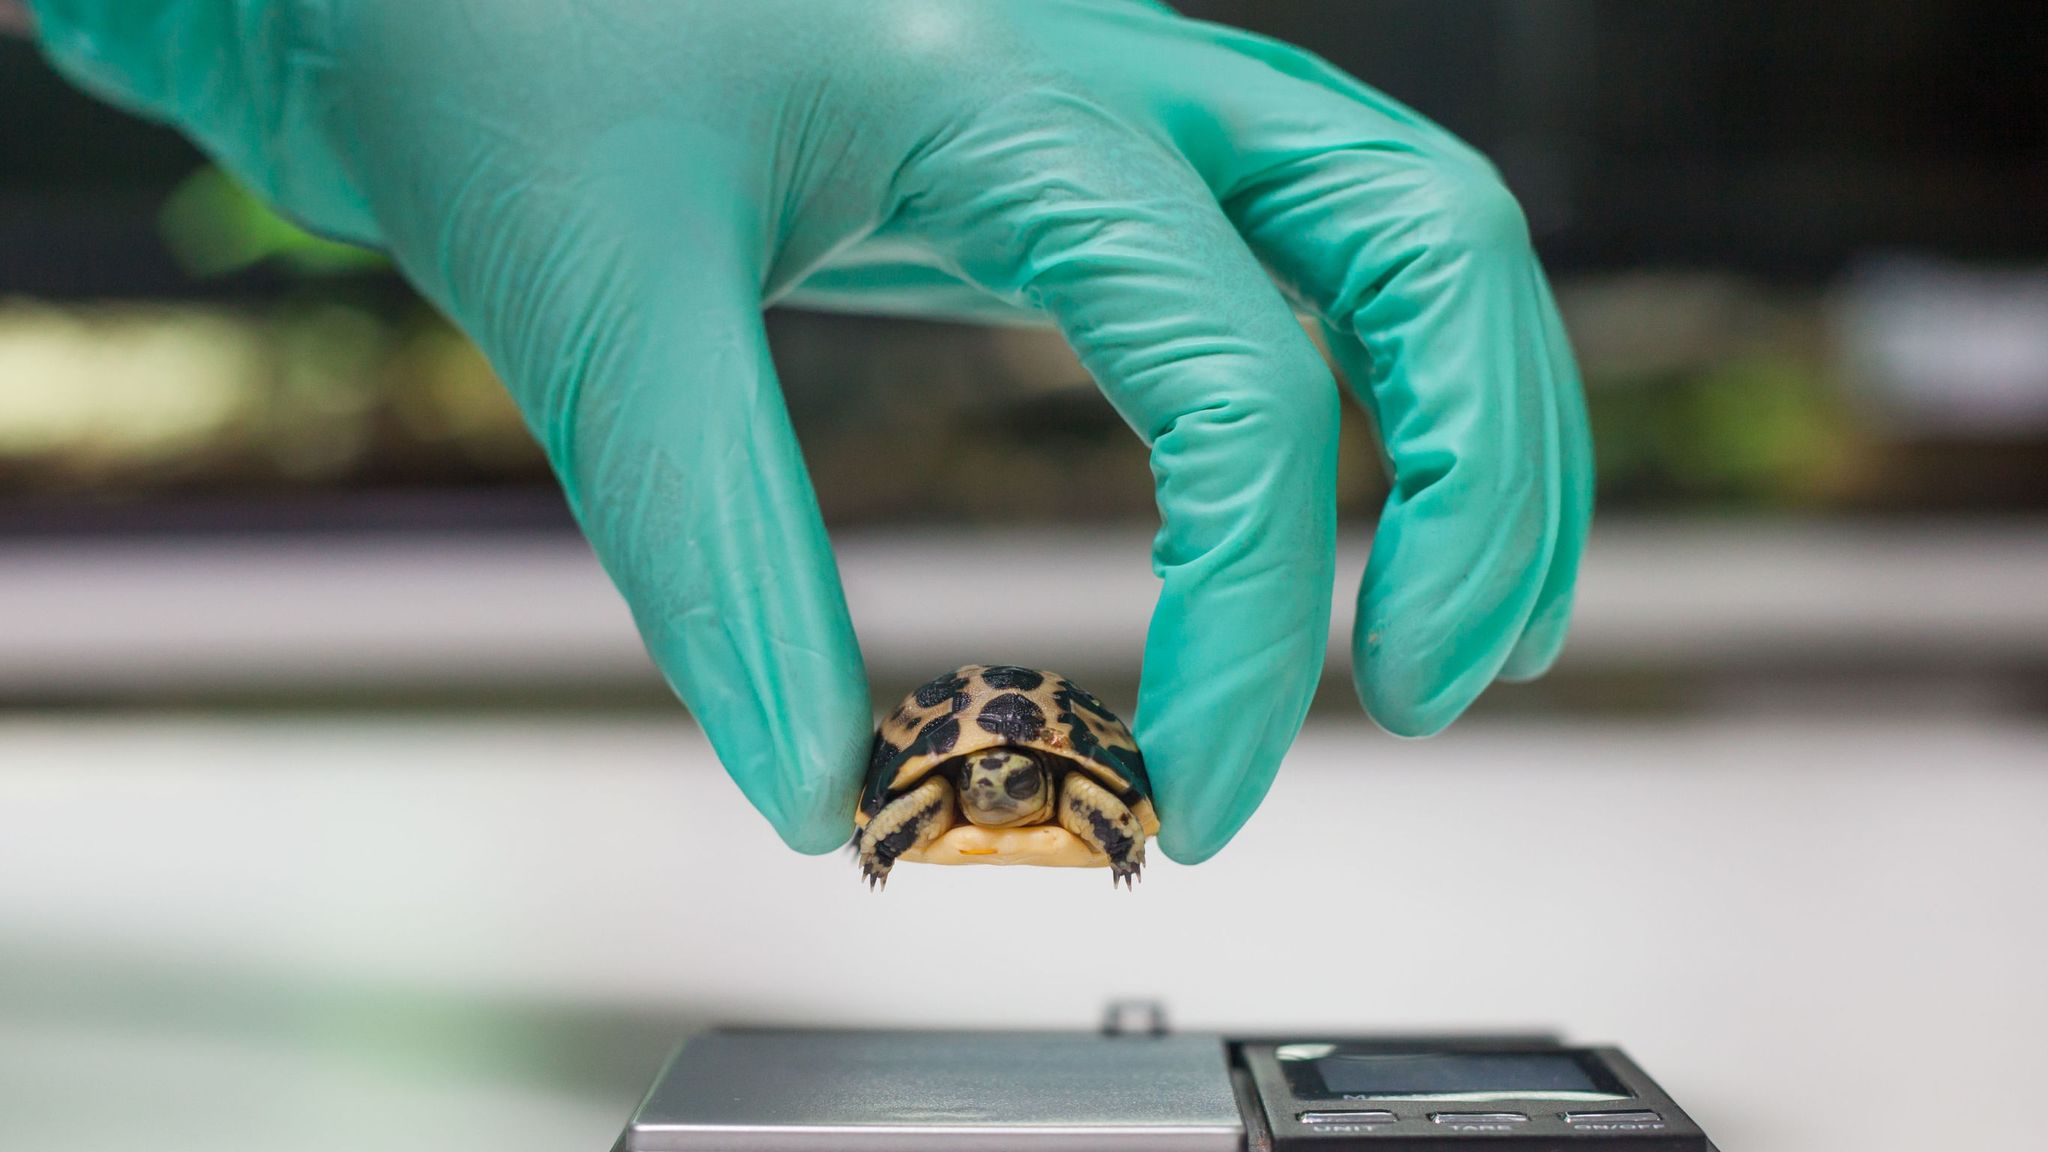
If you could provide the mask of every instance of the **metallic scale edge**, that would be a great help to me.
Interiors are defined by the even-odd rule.
[[[930,1149],[934,1152],[1014,1150],[1027,1140],[1031,1149],[1052,1152],[1238,1152],[1245,1146],[1241,1125],[1223,1126],[958,1126],[904,1125],[779,1127],[775,1126],[677,1126],[635,1125],[625,1146],[628,1152],[817,1152],[823,1146],[839,1152],[893,1152],[904,1149]]]
[[[1231,1085],[1224,1037],[1202,1033],[1104,1038],[1100,1034],[1061,1032],[859,1032],[765,1031],[708,1033],[694,1037],[676,1053],[636,1113],[623,1141],[626,1152],[992,1152],[1028,1145],[1049,1152],[1235,1152],[1244,1147],[1245,1128]]]

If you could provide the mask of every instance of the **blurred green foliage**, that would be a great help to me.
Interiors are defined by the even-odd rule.
[[[1822,364],[1784,354],[1757,353],[1697,372],[1598,382],[1588,394],[1602,500],[1621,505],[1675,501],[1701,507],[1779,509],[1822,506],[1843,495],[1863,446],[1863,433]]]
[[[388,261],[379,253],[314,236],[277,214],[232,177],[210,165],[197,170],[174,189],[167,199],[158,221],[167,246],[183,268],[196,277],[211,277],[239,271],[271,261],[299,275],[318,276],[388,267]]]

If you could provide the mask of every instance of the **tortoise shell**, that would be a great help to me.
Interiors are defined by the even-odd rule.
[[[915,690],[881,723],[875,737],[856,822],[863,826],[893,798],[911,789],[940,766],[963,755],[1002,746],[1036,750],[1088,774],[1135,811],[1142,805],[1144,823],[1155,826],[1150,804],[1151,788],[1139,749],[1127,725],[1091,694],[1057,673],[1009,665],[968,665],[933,679]]]

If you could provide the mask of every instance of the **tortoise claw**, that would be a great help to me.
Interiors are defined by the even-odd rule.
[[[863,854],[860,861],[862,875],[870,891],[884,891],[893,862],[877,854],[871,855]]]

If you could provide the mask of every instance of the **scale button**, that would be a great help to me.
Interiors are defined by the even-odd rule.
[[[1352,1110],[1340,1111],[1327,1110],[1323,1111],[1305,1111],[1298,1114],[1297,1118],[1299,1122],[1312,1125],[1325,1124],[1359,1124],[1366,1125],[1389,1124],[1396,1122],[1398,1118],[1393,1112],[1385,1110]]]
[[[1662,1128],[1664,1123],[1660,1114],[1650,1110],[1619,1111],[1567,1112],[1560,1114],[1567,1124],[1591,1128],[1613,1127],[1622,1130],[1642,1130],[1646,1128]]]
[[[1501,1111],[1497,1112],[1434,1112],[1429,1114],[1431,1120],[1437,1124],[1460,1126],[1503,1126],[1521,1124],[1529,1121],[1529,1117],[1522,1112]]]

